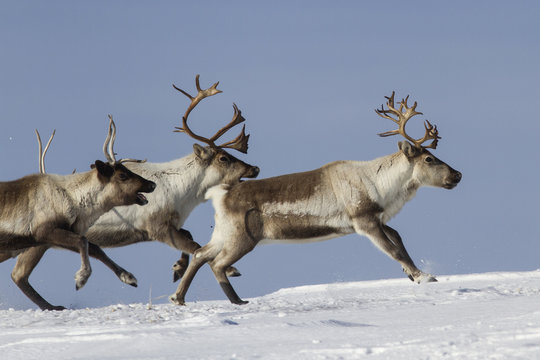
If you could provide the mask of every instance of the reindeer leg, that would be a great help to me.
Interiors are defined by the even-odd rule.
[[[226,271],[231,265],[237,261],[247,253],[251,251],[253,247],[248,249],[244,248],[237,248],[229,250],[224,248],[210,263],[211,268],[217,280],[225,294],[232,304],[243,305],[248,303],[248,301],[243,300],[238,296],[228,278],[226,275]],[[250,244],[253,242],[247,242]]]
[[[48,248],[48,246],[39,246],[35,247],[29,248],[18,256],[16,263],[11,275],[13,281],[26,296],[43,310],[64,310],[64,306],[55,306],[46,301],[29,283],[28,279],[33,270],[37,265]]]
[[[31,300],[43,310],[64,310],[64,306],[55,306],[50,304],[42,297],[38,293],[29,283],[28,279],[32,272],[39,262],[44,254],[48,250],[49,246],[38,246],[27,249],[21,253],[19,255],[11,276],[15,283],[27,297]],[[89,243],[89,255],[101,261],[112,270],[123,282],[132,286],[137,287],[137,281],[135,277],[118,265],[112,260],[95,244]],[[78,253],[77,247],[71,245],[64,248]],[[4,254],[0,252],[0,262],[6,260],[5,258],[9,253]]]
[[[18,254],[23,252],[25,250],[21,250],[19,251],[0,251],[0,263],[4,262],[5,261],[18,256]]]
[[[185,305],[185,296],[193,279],[200,267],[215,257],[219,251],[219,249],[214,248],[211,243],[210,243],[195,252],[192,261],[187,268],[183,277],[178,286],[176,293],[169,297],[170,301],[178,305]]]
[[[385,226],[375,217],[361,217],[353,220],[353,226],[356,232],[361,235],[366,235],[371,241],[375,245],[388,256],[399,262],[402,266],[406,274],[418,283],[423,282],[435,281],[435,278],[429,275],[424,273],[418,269],[406,251],[404,247],[397,231]],[[388,235],[385,231],[385,228],[388,232]]]
[[[187,269],[189,265],[189,253],[182,252],[181,255],[180,259],[174,263],[172,267],[173,273],[173,282],[177,281],[184,276],[185,272]]]
[[[118,278],[123,282],[133,287],[137,287],[137,280],[134,275],[123,268],[115,262],[98,246],[90,242],[88,244],[88,250],[89,256],[93,257],[101,262],[115,273]],[[79,249],[73,245],[63,248],[70,250],[74,252],[79,252]]]
[[[168,235],[169,239],[167,239],[166,243],[182,251],[180,259],[173,265],[173,282],[178,281],[184,274],[189,264],[189,254],[192,254],[201,247],[198,243],[194,241],[190,231],[183,229],[177,229],[171,225],[168,231]],[[232,277],[241,276],[240,272],[236,268],[231,266],[231,267],[227,269],[227,276]]]
[[[189,264],[189,254],[192,254],[201,247],[198,243],[194,241],[192,236],[190,232],[184,229],[177,229],[172,225],[170,225],[168,231],[168,239],[167,243],[173,246],[173,247],[182,251],[180,259],[173,265],[173,282],[178,281],[184,274]]]
[[[92,272],[89,259],[88,250],[88,242],[86,238],[73,232],[59,228],[55,228],[50,231],[44,232],[42,236],[39,237],[39,241],[51,245],[58,246],[64,248],[76,247],[79,251],[81,258],[81,267],[77,272],[75,276],[76,286],[77,291],[85,285]]]
[[[115,273],[118,278],[124,283],[137,288],[137,280],[135,276],[131,273],[127,271],[116,263],[110,258],[106,254],[100,247],[90,242],[88,243],[89,255],[94,258],[100,261]]]
[[[383,230],[388,237],[400,250],[411,263],[413,262],[403,244],[402,239],[398,232],[394,229],[386,225],[383,225]],[[424,282],[437,282],[436,278],[432,275],[420,271],[421,274],[416,276],[417,281],[410,273],[408,276],[411,281]],[[408,271],[404,268],[403,268],[404,272]]]
[[[173,282],[178,281],[184,274],[189,264],[189,254],[182,252],[181,257],[172,267],[173,271]],[[238,277],[242,275],[235,266],[231,266],[226,269],[226,273],[227,277]]]

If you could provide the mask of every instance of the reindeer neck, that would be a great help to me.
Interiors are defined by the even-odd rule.
[[[413,165],[401,151],[368,162],[370,175],[369,177],[372,181],[373,188],[369,191],[372,198],[384,209],[383,218],[384,223],[397,214],[406,203],[414,197],[419,187],[418,182],[413,179]]]
[[[184,212],[188,209],[191,210],[201,203],[205,201],[204,194],[209,186],[203,185],[206,167],[200,162],[195,154],[192,153],[184,157],[167,162],[159,163],[127,163],[126,165],[129,169],[146,178],[157,183],[156,189],[148,198],[161,196],[165,197],[164,202],[174,202],[173,207],[180,212]],[[153,202],[151,200],[147,207],[152,206]]]
[[[70,198],[70,201],[73,205],[73,209],[76,209],[76,213],[78,231],[84,232],[90,226],[103,214],[111,209],[115,205],[110,203],[107,198],[107,192],[106,185],[98,179],[97,170],[93,170],[86,172],[63,176],[55,175],[46,175],[59,178],[58,185],[64,191],[66,198]]]

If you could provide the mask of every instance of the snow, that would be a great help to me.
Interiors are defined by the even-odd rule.
[[[404,278],[398,279],[305,286],[285,289],[261,297],[249,299],[250,303],[244,306],[233,305],[226,301],[205,301],[179,306],[168,304],[122,304],[98,308],[76,309],[57,312],[34,310],[0,310],[0,358],[9,360],[30,359],[302,359],[540,359],[540,271],[514,273],[502,272],[438,277],[439,282],[417,285]]]

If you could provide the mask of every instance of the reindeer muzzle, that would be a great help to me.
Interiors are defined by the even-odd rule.
[[[457,171],[454,170],[451,175],[447,178],[443,186],[446,189],[452,189],[456,187],[461,180],[462,179],[462,175],[461,172]]]
[[[259,167],[255,166],[252,166],[249,170],[243,177],[248,178],[256,178],[259,174],[260,170]]]
[[[150,193],[154,191],[156,187],[155,183],[151,181],[146,181],[145,185],[143,186],[137,194],[136,199],[136,204],[141,205],[145,205],[148,203],[148,199],[146,197],[143,193]]]

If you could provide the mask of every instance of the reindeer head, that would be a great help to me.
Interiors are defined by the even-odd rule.
[[[407,106],[408,96],[400,102],[399,110],[394,107],[394,91],[390,97],[386,97],[387,101],[387,110],[382,104],[380,109],[375,110],[377,114],[398,124],[399,128],[395,130],[380,133],[379,136],[384,137],[400,134],[408,141],[403,141],[398,144],[400,150],[413,165],[413,176],[420,185],[439,187],[447,189],[452,189],[461,181],[462,174],[434,156],[427,148],[436,149],[439,139],[437,127],[426,120],[424,124],[425,128],[425,135],[421,138],[415,139],[408,135],[405,130],[405,126],[410,118],[416,115],[423,115],[415,110],[417,106],[416,102],[410,107]],[[425,141],[433,140],[430,144],[426,146],[422,145]],[[395,115],[397,118],[390,116]]]
[[[196,75],[196,81],[197,95],[193,96],[181,89],[173,85],[174,88],[189,98],[191,102],[182,119],[182,127],[176,127],[175,132],[182,132],[187,134],[191,137],[208,145],[204,147],[194,143],[194,153],[199,161],[208,169],[206,176],[208,185],[227,184],[232,184],[240,182],[242,178],[256,178],[259,172],[259,168],[248,164],[238,159],[223,149],[234,149],[243,153],[247,153],[249,136],[245,134],[245,124],[239,135],[231,141],[219,145],[215,144],[217,140],[233,127],[245,121],[245,120],[237,106],[233,104],[234,113],[231,122],[219,130],[210,138],[198,135],[191,130],[187,123],[188,116],[198,103],[205,98],[223,92],[217,89],[218,81],[207,89],[201,89],[199,81],[199,75]]]
[[[124,166],[123,163],[128,162],[144,162],[145,160],[124,159],[116,160],[115,153],[113,149],[116,136],[116,127],[111,115],[109,115],[109,129],[107,137],[103,146],[103,150],[108,162],[98,160],[90,166],[96,169],[99,180],[110,188],[110,192],[114,198],[111,202],[116,206],[137,204],[138,205],[144,205],[149,202],[142,193],[150,193],[154,191],[156,184],[134,173]]]

